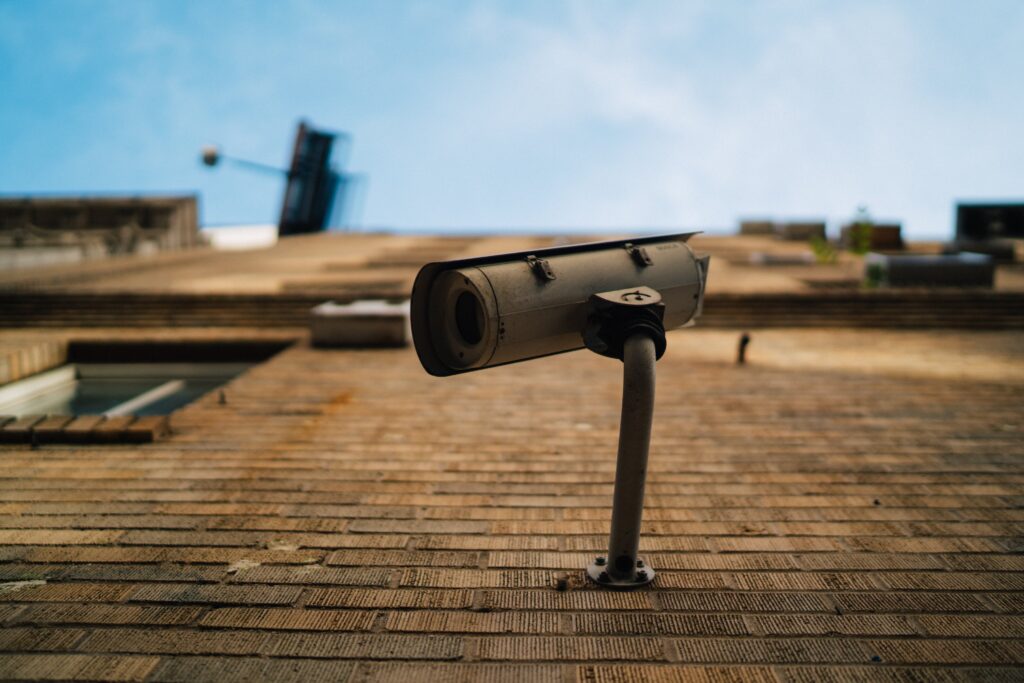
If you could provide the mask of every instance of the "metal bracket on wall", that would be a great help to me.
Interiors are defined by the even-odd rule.
[[[585,345],[595,353],[623,360],[623,394],[611,523],[607,555],[598,556],[587,568],[588,577],[603,588],[630,590],[649,584],[654,580],[655,572],[638,556],[646,478],[654,406],[656,361],[665,351],[663,316],[664,308],[659,291],[644,287],[594,294],[589,301],[590,319],[584,334]]]

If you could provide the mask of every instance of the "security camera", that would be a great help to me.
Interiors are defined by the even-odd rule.
[[[425,370],[439,378],[582,348],[623,360],[623,415],[618,437],[618,457],[607,554],[593,558],[586,575],[601,587],[626,591],[644,586],[654,581],[654,571],[638,554],[651,425],[654,411],[654,363],[666,351],[665,331],[691,322],[700,312],[708,276],[708,257],[697,257],[687,243],[693,232],[626,241],[602,242],[427,264],[421,269],[413,286],[412,309],[413,342]]]
[[[666,330],[682,326],[700,314],[709,259],[696,256],[687,243],[692,233],[566,246],[428,264],[421,269],[415,281],[411,299],[411,325],[417,354],[428,374],[446,376],[584,348],[613,356],[621,342],[601,335],[600,312],[618,303],[640,310],[653,311]],[[658,357],[665,347],[660,342]]]
[[[688,324],[701,312],[709,260],[695,255],[687,243],[692,233],[568,246],[428,264],[417,274],[411,298],[411,324],[416,351],[424,368],[434,376],[447,376],[584,348],[623,361],[624,385],[611,528],[607,555],[595,557],[586,574],[600,586],[612,589],[633,589],[653,582],[656,573],[638,554],[647,463],[654,406],[655,364],[666,349],[665,330]]]

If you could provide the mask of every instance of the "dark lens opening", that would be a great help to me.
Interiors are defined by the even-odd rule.
[[[477,297],[470,292],[463,292],[457,299],[455,307],[455,320],[457,329],[466,344],[475,345],[480,342],[483,336],[484,313]]]

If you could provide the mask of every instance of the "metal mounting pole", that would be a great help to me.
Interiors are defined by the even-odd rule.
[[[655,341],[647,334],[639,333],[628,337],[623,344],[623,396],[609,548],[607,556],[597,558],[587,569],[589,577],[602,586],[619,589],[630,589],[645,585],[653,581],[655,573],[638,555],[648,457],[654,407],[656,351]]]

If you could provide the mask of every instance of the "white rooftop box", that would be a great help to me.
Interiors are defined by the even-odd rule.
[[[396,303],[382,300],[363,300],[341,305],[330,300],[311,309],[310,324],[312,344],[318,347],[390,347],[407,345],[411,337],[409,325],[409,301]]]

